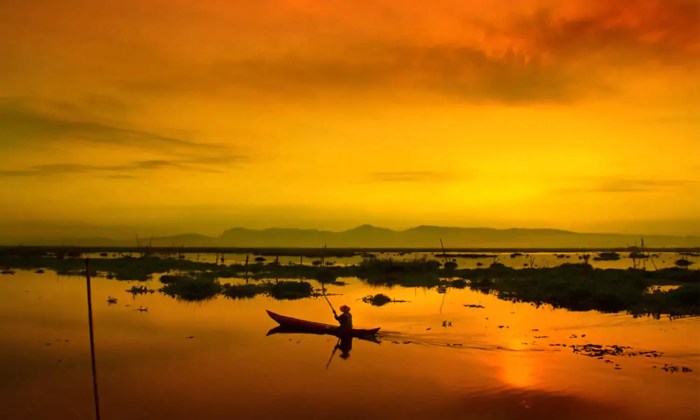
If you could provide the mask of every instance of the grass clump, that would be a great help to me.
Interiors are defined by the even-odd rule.
[[[269,288],[269,284],[248,284],[238,285],[224,284],[223,288],[221,293],[225,296],[232,299],[251,299],[260,294],[268,292]]]
[[[188,277],[192,277],[188,275],[178,274],[173,275],[171,274],[163,274],[159,279],[159,281],[163,284],[170,284],[177,283],[178,281],[187,280],[184,278]]]
[[[597,261],[613,261],[618,260],[620,259],[620,255],[616,252],[602,252],[593,258],[593,259]]]
[[[631,311],[635,316],[646,315],[650,315],[659,318],[661,314],[668,314],[670,318],[692,315],[700,315],[700,311],[694,310],[688,308],[696,308],[700,303],[700,283],[686,283],[675,289],[667,291],[656,290],[652,293],[647,294],[644,300]]]
[[[467,275],[471,276],[470,287],[486,293],[494,292],[501,299],[528,302],[538,305],[545,304],[576,311],[596,310],[611,313],[625,311],[634,315],[649,315],[657,317],[665,313],[672,316],[693,315],[700,315],[700,273],[679,269],[667,269],[655,271],[606,269],[595,269],[587,264],[565,264],[558,267],[549,268],[527,269],[469,270]],[[647,287],[660,284],[682,284],[680,288],[667,292],[646,293]]]
[[[373,306],[382,306],[388,303],[392,302],[392,299],[386,295],[379,293],[381,294],[371,295],[362,298],[363,303],[368,303],[372,305]]]
[[[363,303],[368,303],[373,306],[383,306],[389,303],[403,303],[409,301],[393,299],[386,295],[380,293],[375,295],[369,295],[362,298]]]
[[[380,285],[399,285],[409,287],[433,287],[439,284],[440,263],[436,260],[422,259],[417,259],[413,261],[397,261],[390,259],[381,259],[377,258],[364,260],[356,270],[355,275],[371,284]]]
[[[133,286],[125,291],[133,295],[134,296],[146,294],[152,294],[156,291],[145,286]]]
[[[675,261],[675,265],[678,267],[688,267],[694,263],[686,259],[677,259],[679,260]]]
[[[335,282],[337,278],[337,273],[329,269],[321,269],[315,274],[314,278],[320,282],[323,283],[331,283]]]
[[[195,272],[184,275],[174,276],[169,281],[160,291],[174,298],[187,301],[200,301],[212,299],[222,291],[222,287],[217,278],[207,273],[201,273]]]
[[[300,282],[292,281],[281,281],[272,285],[268,293],[272,297],[279,300],[293,300],[311,297],[313,292],[312,284],[304,281]]]

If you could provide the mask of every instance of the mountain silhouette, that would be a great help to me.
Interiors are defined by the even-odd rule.
[[[317,229],[273,228],[257,230],[238,227],[225,230],[218,238],[192,233],[140,239],[138,244],[133,240],[121,240],[104,238],[60,239],[36,241],[25,245],[119,246],[188,247],[284,247],[317,248],[325,245],[331,248],[439,248],[441,239],[446,248],[624,248],[638,244],[642,235],[606,233],[583,233],[554,229],[532,229],[514,228],[508,229],[419,226],[403,230],[393,230],[366,224],[347,230],[337,232]],[[643,235],[646,245],[650,247],[700,247],[700,236]]]

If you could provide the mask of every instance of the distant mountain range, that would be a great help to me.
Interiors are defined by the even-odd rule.
[[[640,244],[641,235],[604,233],[581,233],[552,229],[508,229],[420,226],[400,231],[367,225],[363,225],[349,230],[337,232],[312,229],[274,228],[259,230],[236,228],[228,229],[216,238],[193,233],[162,237],[141,238],[138,244],[136,240],[118,240],[106,238],[94,238],[35,241],[24,245],[116,246],[131,247],[141,246],[164,247],[232,247],[271,248],[276,247],[319,248],[325,245],[331,248],[439,248],[441,239],[446,248],[623,248]],[[644,235],[645,245],[652,248],[673,247],[700,247],[700,236]]]

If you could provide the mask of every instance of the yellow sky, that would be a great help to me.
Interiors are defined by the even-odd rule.
[[[460,226],[553,227],[583,231],[700,234],[700,6],[696,0],[584,1],[512,0],[486,6],[481,2],[346,1],[108,1],[40,0],[31,3],[7,0],[0,4],[0,150],[4,164],[0,170],[0,235],[10,239],[46,235],[103,235],[129,237],[136,231],[146,235],[195,231],[214,235],[231,226],[263,227],[286,226],[345,229],[365,222],[399,229],[421,224]]]

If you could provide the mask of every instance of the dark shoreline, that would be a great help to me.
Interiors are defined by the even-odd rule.
[[[67,251],[86,253],[103,252],[126,252],[133,253],[146,252],[154,254],[183,253],[230,253],[262,255],[297,256],[315,255],[338,256],[360,254],[365,252],[388,253],[415,252],[442,253],[444,248],[436,247],[418,247],[414,248],[406,247],[330,247],[326,248],[292,247],[147,247],[95,246],[73,246],[69,245],[57,246],[41,246],[37,245],[23,246],[0,245],[0,253],[28,251],[42,252]],[[444,251],[448,253],[462,252],[467,253],[489,252],[508,253],[513,252],[544,253],[569,252],[582,252],[586,253],[599,252],[700,252],[700,247],[646,247],[642,249],[634,247],[592,247],[582,248],[560,247],[545,248],[503,247],[445,247]]]

